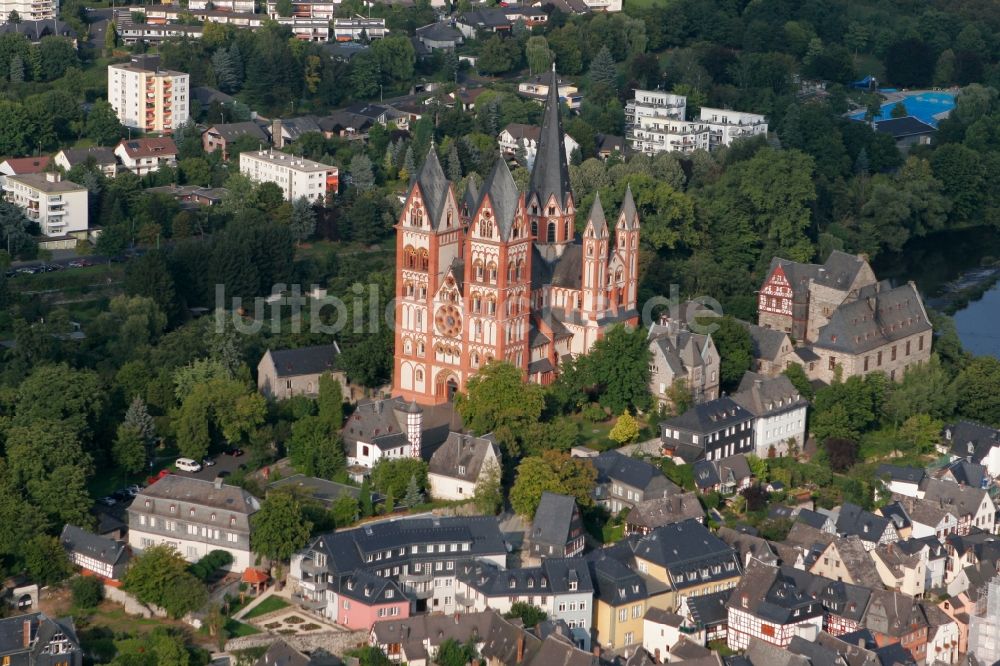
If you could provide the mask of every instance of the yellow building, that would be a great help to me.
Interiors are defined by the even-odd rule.
[[[639,574],[614,557],[603,554],[590,563],[595,588],[593,628],[596,632],[596,639],[602,648],[617,649],[642,643],[645,612],[651,608],[670,610],[674,605],[674,594],[666,584],[649,576]]]

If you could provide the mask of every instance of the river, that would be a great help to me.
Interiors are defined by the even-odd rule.
[[[878,277],[898,283],[908,280],[914,280],[930,307],[941,309],[946,306],[956,290],[961,291],[969,287],[973,288],[984,279],[995,279],[997,263],[1000,259],[1000,230],[993,228],[978,228],[952,232],[944,232],[917,239],[907,244],[902,252],[879,256],[873,264]],[[1000,288],[999,281],[979,297],[963,304],[953,314],[957,331],[965,348],[975,354],[1000,356]]]

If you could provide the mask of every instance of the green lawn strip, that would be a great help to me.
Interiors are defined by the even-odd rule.
[[[291,606],[287,601],[280,597],[274,596],[270,596],[247,613],[242,619],[246,620]]]

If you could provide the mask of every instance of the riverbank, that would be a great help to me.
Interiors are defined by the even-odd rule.
[[[950,316],[964,309],[971,303],[979,300],[1000,281],[1000,261],[995,261],[994,265],[970,270],[963,273],[957,279],[945,284],[943,292],[927,300],[926,304],[937,311]]]

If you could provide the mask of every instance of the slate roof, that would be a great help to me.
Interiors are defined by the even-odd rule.
[[[264,142],[268,141],[268,135],[258,123],[251,121],[219,124],[214,125],[205,131],[209,132],[213,131],[228,142],[234,141],[243,136],[249,136]]]
[[[723,525],[717,532],[717,536],[724,542],[739,552],[741,560],[744,564],[752,558],[767,564],[777,565],[779,559],[771,545],[767,540],[758,536],[744,533]]]
[[[773,361],[777,359],[784,344],[789,341],[787,333],[774,329],[760,326],[745,321],[737,320],[748,332],[751,338],[753,357]]]
[[[822,605],[809,594],[808,588],[815,577],[811,574],[786,566],[774,567],[755,561],[751,561],[738,584],[732,591],[728,601],[728,607],[744,610],[759,618],[779,624],[786,624],[803,620],[808,617],[813,617],[823,614]]]
[[[825,514],[815,511],[807,509],[801,509],[796,516],[796,521],[807,525],[818,530],[823,530],[825,525],[830,518]]]
[[[881,479],[887,478],[891,481],[919,484],[922,481],[926,474],[924,469],[916,467],[905,467],[889,464],[880,464],[876,469],[875,476]]]
[[[976,463],[980,463],[993,447],[1000,446],[1000,430],[978,423],[966,420],[962,420],[947,426],[944,430],[945,439],[951,442],[951,454],[963,458],[969,458]]]
[[[808,658],[791,652],[786,649],[754,637],[750,637],[748,646],[745,654],[753,666],[811,666]]]
[[[495,517],[465,517],[413,518],[371,523],[359,528],[324,534],[313,540],[306,550],[322,552],[327,555],[327,571],[333,575],[347,575],[359,569],[367,569],[388,564],[403,566],[411,560],[411,545],[463,543],[463,549],[457,552],[426,553],[412,554],[422,561],[438,559],[473,558],[484,556],[506,555],[506,548]],[[387,558],[376,564],[366,562],[366,554],[405,549],[405,554]]]
[[[459,204],[460,208],[467,209],[469,216],[473,215],[476,211],[480,197],[479,194],[481,184],[478,180],[478,177],[474,172],[469,174],[466,181],[466,189]]]
[[[544,560],[540,566],[505,569],[489,561],[464,562],[457,566],[456,579],[488,597],[507,597],[513,595],[551,594],[585,594],[594,590],[589,567],[583,558],[549,558]],[[570,590],[570,582],[576,583],[576,590]]]
[[[540,207],[547,205],[550,197],[554,197],[562,209],[566,208],[572,195],[568,166],[564,146],[560,112],[557,75],[553,66],[548,83],[548,95],[546,100],[537,153],[531,174],[526,200],[536,196]]]
[[[688,369],[705,366],[705,356],[714,346],[709,335],[693,333],[685,328],[675,321],[669,321],[665,324],[651,324],[647,338],[654,353],[658,350],[674,375],[679,376],[686,376]]]
[[[638,214],[630,185],[627,185],[619,215],[623,220],[626,229],[633,229],[638,223]]]
[[[461,23],[479,28],[487,27],[491,28],[502,27],[507,27],[511,25],[511,21],[506,16],[505,12],[499,8],[483,8],[481,9],[474,9],[466,12],[458,19]]]
[[[663,474],[661,470],[647,462],[623,455],[616,451],[612,450],[603,452],[591,460],[595,467],[598,475],[597,482],[602,485],[613,481],[642,490],[646,494],[655,493],[664,497],[681,492],[680,488]]]
[[[338,483],[320,478],[307,476],[303,474],[294,474],[268,484],[269,489],[283,488],[290,487],[330,507],[338,498],[346,495],[357,499],[360,495],[360,488],[354,486]]]
[[[635,557],[663,567],[669,572],[673,587],[680,590],[738,576],[741,564],[735,550],[696,520],[690,519],[685,521],[658,528],[638,540],[634,549]]]
[[[793,636],[787,648],[789,652],[807,658],[812,666],[843,666],[843,662],[840,659],[838,652],[835,650],[804,639],[800,636]]]
[[[737,454],[715,461],[702,459],[697,461],[693,464],[694,483],[702,490],[707,490],[721,484],[739,484],[744,480],[752,476],[747,459],[741,454]]]
[[[816,644],[837,652],[845,661],[848,666],[882,666],[875,653],[862,646],[841,639],[845,637],[836,637],[822,630],[817,637]],[[860,639],[863,645],[867,644],[865,639]]]
[[[443,171],[434,146],[432,142],[424,162],[416,175],[415,180],[420,189],[422,199],[426,209],[432,229],[437,230],[441,226],[443,209],[446,203],[450,185]]]
[[[369,606],[397,603],[406,599],[403,589],[393,579],[378,576],[363,570],[358,570],[345,577],[335,581],[334,586],[340,595]]]
[[[198,101],[202,106],[207,108],[214,102],[222,104],[228,104],[234,102],[235,98],[214,88],[203,86],[200,86],[191,88],[191,98]]]
[[[31,43],[39,43],[44,36],[54,35],[76,40],[77,32],[68,24],[60,20],[21,20],[18,24],[7,22],[4,16],[5,23],[0,24],[0,35],[11,33],[23,34]]]
[[[775,377],[770,377],[750,372],[746,372],[741,380],[738,392],[732,394],[732,399],[756,417],[773,416],[805,408],[808,404],[786,375],[779,375]]]
[[[911,283],[894,288],[866,288],[858,300],[843,304],[834,311],[828,323],[819,329],[815,347],[840,351],[851,354],[862,354],[914,335],[933,330],[916,287]]]
[[[480,198],[480,206],[488,196],[501,241],[509,240],[514,224],[514,220],[520,205],[520,193],[505,159],[497,159],[490,173],[479,192]]]
[[[550,634],[543,640],[541,647],[526,661],[526,666],[598,666],[601,662],[597,656],[576,648],[569,643],[567,639],[557,634]]]
[[[322,132],[318,120],[315,116],[301,116],[294,118],[280,119],[282,135],[287,135],[287,141],[294,141],[305,134],[315,132]]]
[[[938,479],[928,478],[923,482],[922,487],[925,501],[937,501],[945,508],[956,513],[959,519],[965,515],[976,515],[984,498],[988,496],[987,492],[979,488],[973,488]]]
[[[480,437],[454,432],[449,432],[447,439],[432,455],[429,462],[428,473],[441,475],[451,478],[456,478],[471,482],[477,481],[488,453],[491,449],[499,461],[500,452],[493,435],[489,434]],[[464,473],[460,473],[460,468],[464,468]]]
[[[550,265],[551,277],[547,280],[552,286],[578,290],[582,288],[582,263],[583,251],[582,244],[578,242],[567,244],[562,254]],[[544,265],[548,263],[539,253],[532,257],[533,266],[536,259]],[[534,252],[538,252],[537,247]]]
[[[294,349],[268,350],[274,364],[277,377],[281,378],[320,374],[336,368],[336,361],[340,351],[336,343],[326,345],[321,345]]]
[[[953,462],[942,470],[942,475],[951,477],[956,483],[969,486],[975,488],[983,488],[988,484],[989,478],[986,467],[982,465],[967,461],[969,460],[961,459]]]
[[[682,415],[661,422],[661,428],[666,427],[682,430],[699,434],[708,434],[751,419],[753,415],[741,405],[728,396],[724,396],[717,399],[693,406]]]
[[[863,509],[859,506],[851,503],[844,503],[840,510],[836,524],[837,533],[843,536],[856,535],[865,541],[877,543],[881,537],[889,527],[891,523],[888,519]]]
[[[407,403],[400,398],[392,399],[372,400],[359,402],[355,410],[347,420],[341,432],[341,438],[347,447],[354,447],[358,442],[371,444],[385,450],[403,446],[408,440],[406,433],[406,412],[411,409],[421,409],[413,403]]]
[[[871,600],[865,616],[865,626],[874,632],[900,638],[912,632],[914,626],[926,626],[926,619],[922,609],[916,600],[908,595],[893,591],[874,589],[871,594]]]
[[[416,29],[416,36],[423,41],[424,39],[437,42],[449,42],[460,43],[463,39],[463,35],[458,29],[447,23],[443,22],[436,22]]]
[[[571,539],[570,535],[574,522],[580,523],[577,505],[575,499],[571,496],[553,493],[547,491],[542,493],[532,524],[529,538],[533,545],[551,545],[558,548],[557,552],[562,553],[566,545]]]
[[[707,594],[687,597],[685,602],[692,619],[701,627],[709,627],[727,622],[728,620],[727,602],[733,590],[727,589]]]
[[[53,619],[40,612],[0,619],[0,654],[13,656],[13,663],[49,664],[45,650],[57,634],[64,634],[73,647],[74,652],[80,653],[79,641],[72,618]],[[32,645],[26,650],[24,644],[24,624],[29,622]],[[15,655],[30,654],[30,661],[22,661]],[[64,657],[70,656],[63,653]]]
[[[906,569],[915,569],[921,564],[921,559],[919,555],[912,555],[894,547],[894,544],[884,544],[875,548],[873,552],[873,556],[877,556],[895,578],[902,578]]]
[[[68,524],[64,526],[60,537],[60,541],[64,548],[69,552],[77,553],[107,565],[113,566],[128,560],[128,553],[125,543],[102,537],[76,526]]]
[[[600,197],[599,192],[596,192],[593,204],[587,218],[587,228],[592,229],[594,238],[606,238],[608,235],[608,227]]]
[[[835,549],[844,567],[856,584],[872,588],[882,588],[882,583],[871,557],[865,549],[861,539],[854,535],[836,539],[830,545],[825,553]]]
[[[626,523],[652,529],[689,519],[704,519],[704,510],[695,492],[673,494],[663,498],[656,498],[639,502],[631,509],[626,518]]]
[[[117,159],[112,148],[97,146],[87,148],[66,148],[61,151],[63,155],[71,167],[82,164],[86,164],[89,159],[93,158],[95,165],[117,164]]]
[[[142,490],[136,497],[131,506],[138,509],[145,499],[156,500],[167,500],[186,503],[248,517],[260,508],[259,500],[241,487],[222,483],[218,488],[213,481],[200,479],[172,474],[168,474]],[[201,518],[198,522],[208,522],[206,516]],[[193,522],[197,518],[184,515]]]
[[[906,116],[899,118],[891,118],[875,122],[875,131],[881,133],[890,135],[897,140],[901,138],[935,133],[937,128],[912,116]]]
[[[620,606],[668,591],[666,584],[652,578],[641,575],[624,563],[607,552],[608,549],[602,549],[593,552],[586,557],[594,585],[595,597],[612,606]]]

